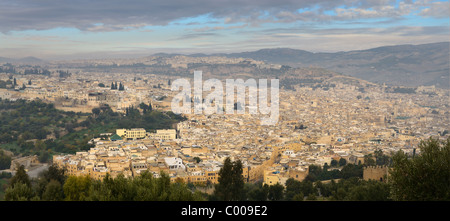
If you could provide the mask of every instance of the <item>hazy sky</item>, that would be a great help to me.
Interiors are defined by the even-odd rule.
[[[229,1],[217,0],[179,0],[175,1],[163,0],[148,1],[132,0],[99,0],[95,1],[83,0],[0,0],[0,57],[16,57],[33,56],[45,59],[104,57],[132,55],[142,56],[160,52],[197,53],[236,52],[257,50],[263,48],[275,48],[286,47],[317,52],[328,52],[364,49],[387,45],[404,44],[415,44],[448,41],[450,36],[449,1],[425,0],[367,0],[363,1],[343,0],[236,0]]]

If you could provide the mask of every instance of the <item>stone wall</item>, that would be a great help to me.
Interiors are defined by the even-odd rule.
[[[375,180],[382,181],[384,182],[388,174],[388,167],[384,166],[367,166],[369,167],[365,167],[363,171],[363,179],[366,180]]]
[[[39,164],[39,163],[38,159],[36,155],[32,156],[23,157],[15,159],[12,160],[10,170],[12,171],[16,171],[18,167],[16,167],[22,165],[26,168],[24,169],[29,169]]]

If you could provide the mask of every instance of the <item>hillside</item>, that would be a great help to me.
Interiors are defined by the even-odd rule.
[[[44,62],[44,61],[38,58],[30,56],[22,58],[13,58],[1,57],[0,55],[0,63],[13,63],[30,64],[40,64]]]
[[[285,48],[269,49],[262,49],[257,51],[227,54],[219,54],[228,57],[242,57],[265,61],[269,63],[273,63],[287,65],[294,67],[307,67],[314,66],[319,67],[377,83],[384,83],[392,85],[414,86],[425,85],[435,85],[442,88],[449,88],[449,42],[436,43],[417,45],[407,45],[387,46],[364,50],[342,52],[330,53],[314,53],[302,50]]]
[[[233,53],[226,54],[220,53],[207,55],[203,54],[192,54],[186,56],[193,57],[199,57],[218,56],[230,58],[248,58],[256,60],[265,61],[265,63],[287,65],[296,68],[320,68],[365,80],[375,83],[384,83],[395,86],[409,86],[413,87],[423,85],[427,86],[432,85],[442,88],[449,88],[450,43],[448,42],[435,43],[416,45],[406,45],[386,46],[364,50],[329,53],[315,53],[297,49],[285,48],[263,49],[249,52]],[[171,58],[179,54],[172,54],[160,53],[153,55],[158,57]]]

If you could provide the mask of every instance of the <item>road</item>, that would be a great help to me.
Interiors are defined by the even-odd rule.
[[[27,173],[30,178],[34,178],[38,177],[39,174],[43,171],[48,169],[49,165],[47,164],[42,164],[41,166],[34,168],[33,168],[27,172]],[[16,171],[12,171],[11,173],[14,177],[14,175]]]
[[[49,165],[47,164],[43,164],[43,165],[39,167],[29,171],[26,173],[28,174],[30,178],[36,178],[39,174],[40,173],[43,171],[48,169]]]

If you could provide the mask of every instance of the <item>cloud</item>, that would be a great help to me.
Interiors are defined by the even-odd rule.
[[[422,11],[418,14],[421,16],[427,17],[431,17],[444,18],[449,17],[450,7],[450,6],[449,2],[434,2],[428,7],[427,7],[421,10]]]
[[[184,40],[195,39],[207,37],[215,37],[220,36],[219,34],[210,32],[204,32],[202,33],[193,33],[185,34],[175,38],[169,39],[167,40],[172,41]]]
[[[146,24],[142,23],[138,24],[131,24],[125,25],[119,24],[115,25],[111,24],[98,24],[88,25],[84,27],[79,27],[80,30],[90,32],[106,32],[117,31],[130,30],[142,28],[146,26]]]
[[[200,28],[192,29],[193,31],[198,32],[204,32],[213,31],[224,30],[239,29],[244,28],[248,26],[248,24],[242,24],[244,25],[227,26],[214,26],[212,27],[208,26]]]
[[[448,2],[439,2],[424,0],[400,2],[397,6],[394,0],[367,0],[363,1],[349,0],[281,0],[277,1],[269,0],[241,0],[219,1],[202,0],[192,1],[179,0],[175,1],[161,0],[148,1],[142,0],[130,0],[126,1],[112,0],[99,0],[95,1],[85,0],[5,0],[0,2],[0,32],[27,30],[43,30],[61,27],[76,28],[83,31],[96,32],[115,31],[137,29],[147,26],[167,25],[184,19],[207,15],[211,18],[219,19],[226,23],[245,23],[251,25],[257,25],[261,23],[275,22],[315,21],[346,20],[382,17],[403,16],[416,10],[420,11],[419,16],[448,17]],[[337,12],[332,15],[325,13],[330,10]]]
[[[407,44],[418,44],[447,41],[450,34],[448,27],[442,26],[400,26],[378,27],[360,26],[362,27],[329,27],[304,26],[295,28],[284,27],[242,31],[242,35],[252,36],[247,40],[233,42],[228,47],[234,47],[234,50],[241,50],[245,48],[247,50],[266,48],[276,48],[283,47],[299,49],[315,52],[332,52],[354,50],[362,50],[386,45]],[[226,45],[216,45],[219,47],[227,47]]]

